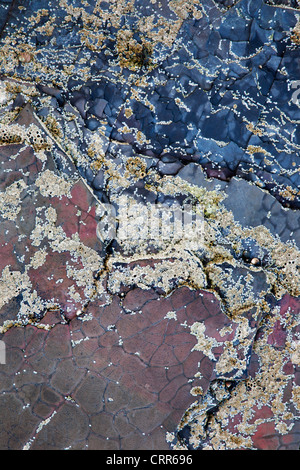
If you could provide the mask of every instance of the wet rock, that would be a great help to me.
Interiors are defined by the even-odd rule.
[[[255,266],[263,266],[267,265],[271,260],[270,254],[267,249],[261,248],[256,241],[250,238],[245,238],[247,239],[242,240],[242,258],[246,263],[251,264]]]
[[[87,128],[91,131],[95,131],[99,126],[100,124],[97,120],[93,118],[89,118],[86,122],[86,124]]]
[[[9,257],[3,258],[2,282],[3,286],[11,279],[13,283],[11,292],[2,299],[1,312],[1,327],[5,326],[5,322],[16,321],[27,323],[30,318],[41,318],[47,309],[49,303],[62,309],[68,319],[73,316],[82,308],[88,297],[73,278],[81,274],[85,264],[84,256],[79,255],[78,249],[88,250],[98,258],[97,250],[101,250],[101,244],[97,237],[95,214],[96,202],[82,181],[65,179],[57,173],[50,153],[44,154],[41,160],[32,147],[28,146],[24,152],[14,154],[15,149],[13,145],[9,154],[2,153],[3,163],[10,173],[17,172],[19,181],[6,180],[2,191],[11,192],[14,187],[15,195],[12,205],[4,206],[1,215],[2,223],[10,234],[10,240],[20,240],[15,250],[12,244],[10,250],[11,262]],[[27,107],[18,118],[19,123],[23,122],[30,128],[38,123]],[[11,312],[10,303],[19,296],[20,308]],[[96,265],[90,274],[90,286],[92,290],[94,281],[91,275],[97,269]],[[7,253],[7,242],[2,237],[1,246]],[[72,238],[75,234],[79,235],[78,242],[73,243]],[[67,269],[75,270],[69,279]],[[63,249],[58,247],[61,243],[66,244]],[[8,320],[8,311],[12,314]],[[19,267],[13,266],[16,261]]]
[[[109,102],[105,100],[100,98],[95,100],[93,105],[89,110],[90,113],[95,115],[97,118],[101,118],[103,116],[103,112],[105,108],[108,103]]]
[[[161,174],[166,175],[173,175],[177,174],[180,169],[181,169],[183,165],[179,162],[169,163],[165,163],[161,161],[158,164],[158,169]]]
[[[92,186],[97,190],[99,190],[103,188],[104,180],[104,174],[103,170],[100,170],[97,174],[92,181]]]
[[[234,267],[226,263],[213,267],[209,274],[212,283],[219,292],[226,305],[230,305],[232,311],[237,311],[248,306],[252,306],[262,301],[269,290],[270,286],[267,280],[266,275],[262,270],[258,271],[248,271],[248,269],[240,267]],[[247,258],[244,250],[243,254],[245,261],[257,267],[260,263],[253,263],[252,261],[255,257],[251,258]],[[249,255],[251,255],[249,250]]]
[[[82,118],[85,119],[86,117],[86,108],[85,110],[86,103],[86,99],[87,98],[83,97],[79,92],[77,96],[76,94],[70,101],[73,106],[78,110]]]

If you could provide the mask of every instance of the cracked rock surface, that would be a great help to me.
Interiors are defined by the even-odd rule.
[[[285,450],[300,449],[299,316],[300,312],[299,111],[298,93],[300,29],[296,2],[151,0],[113,1],[24,1],[0,2],[0,390],[0,449],[48,449],[127,450],[150,449],[201,450],[242,449]]]

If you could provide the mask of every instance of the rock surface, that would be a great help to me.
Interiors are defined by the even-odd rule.
[[[240,449],[287,450],[300,448],[299,322],[300,304],[299,125],[298,80],[300,31],[295,4],[260,1],[152,1],[88,2],[0,2],[0,419],[0,449],[70,449],[105,450],[176,449]]]

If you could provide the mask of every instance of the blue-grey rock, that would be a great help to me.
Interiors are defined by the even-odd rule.
[[[182,163],[179,161],[172,163],[165,163],[161,161],[159,161],[158,165],[158,169],[161,174],[166,175],[173,175],[177,174],[179,170],[183,167]]]
[[[86,123],[87,128],[92,131],[95,131],[100,125],[99,121],[93,118],[91,118],[87,120]]]
[[[103,170],[99,170],[97,174],[93,180],[92,182],[92,186],[97,190],[103,189],[104,179],[104,172]]]

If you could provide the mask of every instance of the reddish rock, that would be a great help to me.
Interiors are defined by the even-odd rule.
[[[285,328],[278,319],[274,326],[273,332],[268,336],[268,341],[267,339],[268,344],[275,346],[277,348],[284,348],[286,340],[287,333]]]
[[[157,294],[153,289],[145,290],[138,288],[133,288],[135,289],[131,290],[127,293],[125,298],[122,303],[123,307],[127,310],[138,311],[147,301],[159,298]]]
[[[7,320],[16,320],[20,311],[24,311],[27,302],[23,297],[31,297],[37,299],[31,309],[27,307],[22,315],[24,323],[32,316],[41,317],[50,305],[59,307],[68,320],[73,319],[89,300],[89,293],[93,288],[93,277],[101,266],[101,259],[90,268],[90,280],[86,283],[80,281],[80,276],[84,269],[85,250],[92,249],[96,258],[103,248],[96,234],[97,221],[95,217],[96,200],[91,192],[78,176],[71,182],[57,171],[50,151],[46,150],[43,157],[45,161],[29,145],[20,152],[20,147],[13,144],[0,147],[1,163],[7,177],[1,181],[1,191],[11,191],[12,185],[17,183],[20,189],[20,197],[16,196],[11,209],[13,215],[8,215],[4,212],[0,214],[1,227],[0,236],[0,267],[1,273],[6,266],[11,272],[24,273],[25,269],[29,279],[30,287],[27,278],[21,281],[15,294],[12,292],[0,310],[0,326]],[[56,189],[49,191],[36,183],[43,174],[57,179],[70,188],[70,194],[55,194]],[[31,125],[37,126],[45,139],[48,138],[28,105],[19,114],[16,122],[25,126],[25,130]],[[65,159],[72,166],[69,157],[65,155]],[[64,245],[55,247],[58,240]],[[73,165],[74,177],[77,171]],[[50,210],[52,215],[49,220]]]
[[[258,450],[276,450],[279,446],[279,438],[278,434],[275,429],[273,422],[265,422],[260,424],[257,429],[254,436],[252,438],[253,443],[254,447]]]
[[[67,325],[62,325],[58,324],[50,330],[48,334],[46,343],[44,348],[45,356],[50,359],[59,359],[66,358],[71,356],[72,352],[70,341],[70,334],[69,329]]]

